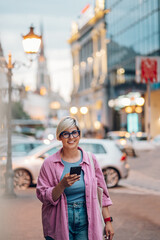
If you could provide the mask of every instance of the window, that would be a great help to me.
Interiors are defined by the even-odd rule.
[[[101,144],[87,143],[80,143],[79,146],[86,151],[92,152],[94,154],[102,154],[106,153],[106,151],[102,145]]]
[[[33,149],[43,144],[41,143],[32,143],[31,145],[31,149]]]
[[[28,144],[23,143],[21,144],[19,143],[12,146],[12,152],[26,152],[26,153],[30,151],[31,149],[30,144],[26,143]]]
[[[63,146],[59,145],[61,146],[54,147],[46,152],[45,154],[49,155],[49,156],[57,152],[58,150],[59,152],[59,149]]]

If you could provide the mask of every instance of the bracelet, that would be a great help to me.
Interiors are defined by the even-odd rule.
[[[105,224],[107,222],[113,222],[113,218],[111,217],[107,217],[109,218],[105,218],[104,220]]]

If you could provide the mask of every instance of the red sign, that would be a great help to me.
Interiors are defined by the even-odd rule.
[[[141,62],[141,81],[143,82],[144,79],[146,83],[150,80],[153,84],[153,82],[157,82],[157,78],[158,66],[157,59],[151,58],[153,59],[149,58],[144,58],[146,59],[142,59]]]
[[[88,8],[89,10],[90,4],[88,4],[84,7],[84,10],[83,8],[81,12],[82,14],[85,13],[87,10]]]

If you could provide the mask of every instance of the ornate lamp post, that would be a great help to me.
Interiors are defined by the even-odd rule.
[[[23,38],[22,45],[23,43],[24,52],[28,54],[37,54],[38,51],[41,43],[41,36],[34,34],[34,28],[32,25],[30,28],[30,32],[27,34],[22,36]]]
[[[5,175],[5,196],[9,197],[13,197],[15,196],[14,189],[14,173],[12,169],[12,125],[11,120],[12,122],[11,112],[11,108],[12,98],[11,100],[12,94],[12,70],[14,67],[16,63],[16,62],[12,64],[12,58],[11,54],[9,54],[8,59],[8,63],[6,63],[6,67],[8,71],[8,100],[7,123],[8,127],[7,132],[8,137],[7,154],[6,174]],[[24,51],[28,54],[35,54],[38,52],[41,42],[41,36],[36,35],[33,30],[34,30],[33,26],[30,27],[30,31],[27,35],[23,36],[23,43]],[[30,59],[31,61],[33,60],[31,59]]]

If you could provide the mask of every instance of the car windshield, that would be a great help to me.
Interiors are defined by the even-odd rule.
[[[95,154],[102,154],[106,153],[106,151],[102,145],[101,144],[93,143],[81,143],[80,141],[79,145],[83,150],[91,152]]]
[[[113,139],[126,139],[126,137],[124,136],[113,136]]]
[[[61,145],[58,141],[58,144],[56,141],[56,143],[49,145],[44,144],[39,146],[32,150],[27,154],[30,156],[36,154],[40,152],[45,152],[46,151],[47,152],[51,150],[52,153],[52,148],[57,148],[58,150],[61,146]],[[53,151],[55,151],[54,149]]]
[[[145,140],[146,142],[147,138],[146,136],[141,136],[143,137],[136,137],[136,140],[141,141]]]
[[[46,144],[42,144],[44,145],[41,145],[35,148],[28,153],[29,157],[31,155],[33,155],[39,152],[40,151],[47,149],[46,148]]]

